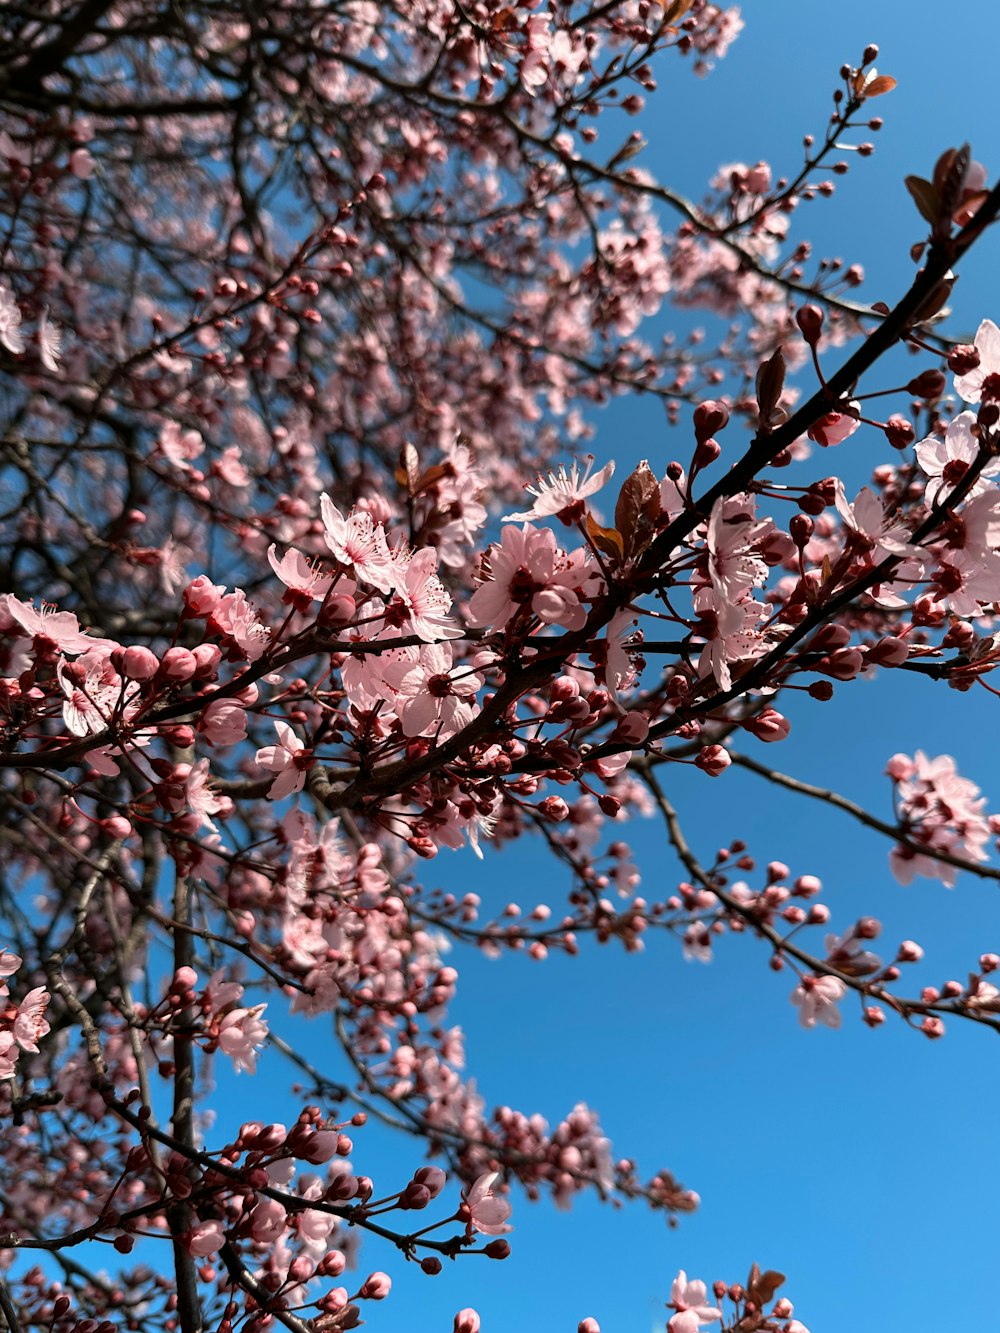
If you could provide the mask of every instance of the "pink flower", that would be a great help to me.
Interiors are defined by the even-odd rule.
[[[289,549],[279,560],[276,555],[277,547],[272,543],[267,552],[269,562],[278,577],[292,594],[300,594],[304,605],[298,608],[304,610],[311,600],[323,600],[333,581],[332,575],[324,573],[297,550]],[[290,598],[294,604],[298,605],[298,601]]]
[[[470,623],[477,626],[503,628],[523,606],[545,624],[556,624],[571,630],[582,628],[586,621],[586,610],[579,598],[594,573],[586,562],[585,552],[579,551],[570,556],[559,550],[551,529],[519,528],[508,526],[502,530],[501,543],[490,546],[486,566],[490,577],[474,593],[470,602]]]
[[[303,789],[306,771],[311,765],[312,753],[298,737],[287,723],[275,719],[274,725],[280,742],[276,745],[263,747],[257,750],[255,760],[260,766],[278,774],[268,793],[270,799],[279,800]]]
[[[946,497],[962,479],[980,452],[979,441],[971,429],[976,420],[975,413],[964,411],[948,424],[944,440],[932,435],[915,444],[914,449],[918,464],[929,479],[926,491],[926,502],[931,506]],[[1000,470],[1000,458],[992,458],[985,466],[969,492],[969,498],[980,494],[988,488],[985,478],[994,477]]]
[[[482,683],[482,678],[463,667],[452,667],[452,650],[450,644],[429,644],[421,650],[420,660],[414,664],[404,660],[386,663],[382,677],[387,689],[386,696],[400,720],[405,736],[436,736],[442,740],[463,728],[474,718],[474,698]]]
[[[261,623],[242,589],[236,588],[233,593],[223,595],[211,613],[211,623],[251,662],[258,660],[268,646],[270,634],[266,626]]]
[[[62,331],[58,326],[49,322],[48,311],[44,309],[39,319],[37,334],[39,353],[42,364],[49,372],[54,373],[58,371],[58,357],[60,353],[62,341]]]
[[[857,429],[860,423],[855,415],[831,410],[812,425],[807,432],[808,438],[824,447],[836,445],[850,437]],[[849,406],[860,412],[859,404],[853,403]]]
[[[0,1031],[0,1081],[11,1078],[15,1075],[16,1062],[20,1053],[20,1048],[15,1042],[13,1032],[9,1031]]]
[[[190,1229],[187,1240],[187,1247],[190,1254],[196,1258],[204,1258],[218,1252],[224,1243],[226,1238],[221,1221],[214,1220],[200,1222]]]
[[[693,1280],[689,1282],[685,1271],[681,1270],[673,1282],[668,1306],[677,1312],[669,1320],[668,1327],[669,1333],[697,1333],[703,1324],[722,1319],[721,1309],[707,1304],[707,1291],[705,1283],[700,1280]]]
[[[200,433],[194,430],[183,431],[176,421],[168,421],[163,427],[158,442],[159,449],[165,459],[181,470],[189,470],[190,462],[199,457],[204,450],[204,441]]]
[[[0,604],[5,605],[9,615],[30,636],[38,636],[49,639],[63,654],[78,655],[94,648],[104,648],[109,651],[118,646],[111,640],[92,637],[80,629],[78,619],[73,613],[59,610],[54,606],[43,603],[40,609],[36,610],[33,604],[22,602],[12,594],[7,594],[5,598],[0,598]]]
[[[244,739],[247,733],[247,724],[246,713],[242,705],[230,699],[220,699],[212,702],[204,710],[197,723],[197,731],[205,736],[206,742],[215,747],[224,747],[233,745]]]
[[[799,1021],[803,1027],[812,1028],[817,1022],[832,1028],[840,1027],[841,1015],[836,1005],[846,992],[846,984],[836,977],[806,975],[792,993],[791,1002],[799,1007]]]
[[[385,593],[390,591],[392,584],[390,568],[391,560],[384,529],[381,524],[376,524],[369,512],[354,509],[347,519],[324,493],[320,498],[321,513],[325,530],[324,537],[328,547],[338,561],[352,570],[355,577]]]
[[[218,1038],[218,1047],[234,1061],[236,1071],[255,1072],[257,1053],[268,1036],[268,1025],[260,1016],[268,1006],[263,1004],[249,1008],[235,1008],[222,1018]]]
[[[18,304],[11,291],[0,283],[0,343],[16,356],[25,350],[25,342],[21,327],[22,316]]]
[[[194,764],[187,775],[185,785],[185,796],[188,809],[197,816],[202,824],[217,832],[212,816],[219,815],[224,818],[232,812],[233,804],[230,798],[219,793],[209,784],[209,761],[206,757]]]
[[[535,499],[531,510],[505,516],[502,522],[522,522],[555,515],[568,525],[582,517],[586,508],[583,501],[601,489],[614,473],[615,465],[612,461],[591,477],[591,472],[595,459],[589,456],[583,476],[579,476],[579,462],[574,461],[568,474],[562,465],[546,479],[539,476],[537,485],[524,487]]]
[[[50,1031],[50,1025],[44,1017],[44,1013],[50,998],[49,992],[43,987],[37,987],[28,992],[18,1007],[18,1011],[13,1030],[14,1037],[22,1050],[33,1053],[38,1051],[37,1041]]]
[[[499,1178],[499,1172],[494,1171],[480,1176],[471,1187],[465,1197],[465,1203],[470,1215],[469,1225],[474,1229],[486,1235],[498,1236],[512,1230],[511,1226],[507,1225],[507,1218],[511,1215],[512,1209],[509,1201],[494,1194],[494,1187]]]
[[[407,557],[398,552],[394,557],[391,575],[393,588],[408,613],[412,633],[425,642],[461,637],[462,631],[448,614],[453,602],[437,574],[437,552],[428,546]]]
[[[965,374],[956,376],[954,383],[956,393],[966,402],[1000,402],[1000,330],[992,320],[986,319],[981,322],[973,342],[980,356],[980,364]]]

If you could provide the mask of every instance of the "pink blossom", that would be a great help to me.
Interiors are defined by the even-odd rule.
[[[25,349],[25,339],[21,329],[22,315],[18,304],[12,292],[4,285],[0,283],[0,342],[7,350],[16,355],[22,354]]]
[[[268,795],[271,800],[279,800],[301,790],[304,785],[306,773],[312,762],[312,752],[296,735],[290,725],[275,719],[274,724],[279,739],[277,745],[266,746],[257,750],[255,760],[260,766],[278,775],[269,789]]]
[[[13,1032],[9,1030],[0,1030],[0,1081],[14,1077],[16,1070],[16,1063],[20,1053],[20,1048],[15,1041]]]
[[[412,633],[426,642],[461,637],[462,631],[448,613],[453,602],[436,572],[438,558],[434,549],[427,547],[409,557],[401,552],[394,554],[390,574],[394,591],[406,610]]]
[[[56,373],[59,368],[58,362],[62,341],[62,331],[58,326],[50,322],[48,310],[43,310],[39,319],[37,338],[40,359],[44,367],[51,373]]]
[[[40,986],[29,991],[18,1006],[18,1012],[14,1022],[13,1036],[22,1050],[32,1053],[38,1052],[37,1041],[50,1031],[50,1025],[44,1017],[44,1013],[50,999],[49,991]]]
[[[501,542],[490,547],[485,567],[490,577],[473,594],[470,604],[470,624],[502,628],[523,606],[544,623],[559,625],[567,629],[580,629],[586,622],[586,611],[579,598],[593,574],[582,551],[570,556],[558,549],[551,529],[519,528],[509,526],[502,529]]]
[[[980,453],[980,441],[971,431],[977,419],[972,412],[964,411],[948,423],[943,441],[935,435],[915,443],[914,450],[918,463],[929,480],[926,490],[927,505],[934,505],[946,497],[963,478]],[[1000,469],[1000,458],[991,458],[983,468],[968,494],[968,499],[985,491],[988,485],[985,479],[996,476]]]
[[[407,661],[390,662],[385,665],[382,675],[387,697],[401,721],[405,736],[435,736],[442,740],[467,726],[475,714],[474,698],[484,682],[467,668],[452,666],[453,654],[450,644],[428,644],[420,650],[420,660],[414,664]]]
[[[319,497],[326,544],[337,560],[352,571],[355,577],[387,594],[392,586],[390,555],[383,526],[375,523],[370,513],[355,508],[347,519],[325,493]]]
[[[856,415],[832,410],[819,419],[807,430],[808,438],[824,447],[836,445],[847,439],[857,430],[860,423]],[[854,403],[849,405],[859,412],[859,405]]]
[[[323,600],[333,583],[332,575],[324,573],[297,550],[289,549],[279,560],[276,555],[277,547],[272,543],[267,552],[269,562],[278,577],[290,592],[301,594],[303,602],[307,604],[309,600]]]
[[[197,729],[213,747],[224,747],[233,745],[244,739],[247,733],[247,721],[246,712],[241,703],[231,699],[218,699],[209,704],[202,713],[197,723]]]
[[[1000,402],[1000,330],[991,319],[983,319],[975,335],[974,344],[980,356],[979,365],[966,373],[955,377],[954,385],[956,393],[966,402]]]
[[[614,473],[615,465],[612,461],[591,477],[594,459],[591,455],[581,477],[577,460],[573,462],[568,474],[561,464],[556,472],[549,473],[547,478],[539,477],[536,485],[524,487],[535,499],[530,510],[505,516],[503,521],[516,523],[556,515],[568,524],[582,517],[586,508],[584,500],[601,489]]]
[[[225,1014],[221,1021],[217,1040],[219,1048],[234,1061],[236,1071],[255,1072],[257,1054],[268,1036],[268,1024],[260,1017],[267,1006],[263,1004],[248,1008],[236,1008]]]
[[[218,1252],[227,1239],[221,1221],[215,1219],[207,1221],[201,1221],[191,1228],[187,1240],[187,1247],[190,1254],[196,1258],[205,1258]]]
[[[185,782],[185,793],[187,808],[198,817],[200,823],[217,832],[212,816],[217,815],[225,817],[233,810],[231,799],[218,793],[210,784],[209,761],[206,757],[191,766]]]
[[[6,594],[0,601],[14,621],[30,636],[37,636],[50,640],[61,652],[71,655],[78,655],[94,648],[102,648],[110,651],[118,646],[111,640],[92,637],[85,631],[81,630],[76,615],[43,603],[38,611],[32,603],[22,602],[12,594]]]
[[[506,1222],[512,1211],[511,1205],[505,1198],[497,1196],[494,1192],[494,1188],[500,1177],[498,1172],[494,1171],[479,1176],[465,1196],[465,1203],[470,1215],[469,1225],[474,1229],[487,1235],[497,1236],[513,1230]]]
[[[671,1286],[671,1296],[668,1306],[677,1312],[668,1321],[668,1333],[696,1333],[705,1324],[722,1319],[721,1311],[716,1307],[708,1305],[706,1284],[700,1280],[688,1281],[686,1272],[681,1269]]]
[[[195,430],[183,430],[176,421],[168,421],[163,427],[158,442],[159,449],[164,458],[175,466],[183,470],[189,470],[190,463],[201,455],[205,447],[203,437]]]
[[[846,984],[836,977],[805,975],[792,993],[791,1002],[799,1008],[799,1021],[803,1027],[812,1028],[818,1023],[833,1028],[839,1028],[842,1017],[836,1005],[846,992]]]
[[[261,622],[242,589],[236,588],[233,593],[223,595],[211,612],[211,623],[231,641],[233,645],[251,662],[257,661],[264,652],[270,640],[270,633]]]

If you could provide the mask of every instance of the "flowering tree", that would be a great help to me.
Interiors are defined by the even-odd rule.
[[[1000,876],[987,854],[1000,825],[948,756],[887,756],[896,809],[891,822],[770,767],[759,748],[789,735],[780,696],[800,690],[819,706],[863,677],[913,671],[959,693],[985,687],[1000,650],[989,630],[1000,599],[1000,330],[985,318],[972,345],[954,345],[940,320],[961,258],[1000,213],[1000,192],[962,146],[907,183],[927,231],[912,283],[892,307],[858,302],[861,268],[834,262],[807,278],[808,241],[791,237],[799,202],[830,194],[848,148],[867,158],[892,79],[875,71],[875,47],[841,70],[827,127],[785,176],[762,163],[726,167],[696,206],[643,171],[640,135],[623,127],[672,59],[705,71],[741,29],[738,12],[701,0],[548,3],[193,0],[9,0],[0,22],[0,365],[3,375],[0,685],[2,800],[0,1111],[4,1114],[0,1305],[10,1330],[330,1330],[356,1327],[389,1292],[393,1257],[433,1273],[472,1252],[504,1260],[516,1192],[642,1200],[674,1219],[699,1201],[664,1168],[644,1182],[629,1159],[615,1160],[594,1110],[578,1104],[554,1130],[529,1110],[489,1109],[463,1074],[462,1036],[447,1016],[459,977],[445,946],[589,956],[595,941],[636,949],[656,929],[704,961],[721,933],[741,933],[788,976],[800,1024],[836,1026],[852,991],[869,1026],[896,1018],[934,1039],[953,1018],[1000,1029],[996,954],[972,960],[967,983],[905,986],[921,946],[907,939],[876,955],[876,917],[832,923],[816,876],[725,828],[719,851],[690,845],[668,792],[682,779],[707,792],[734,762],[884,834],[896,877]],[[519,838],[559,864],[569,901],[529,910],[424,888],[422,861],[459,851],[488,859]],[[667,1301],[671,1333],[706,1327],[805,1333],[775,1271],[753,1267],[744,1283],[675,1279]],[[653,396],[676,426],[669,465],[620,471],[580,458],[594,427],[587,409],[621,392]],[[660,901],[643,896],[625,835],[637,816],[657,819],[679,868]],[[644,341],[639,326],[668,299],[726,317],[723,339]],[[365,1153],[370,1114],[421,1140],[412,1176],[388,1181]],[[209,1119],[212,1071],[231,1067],[254,1084],[254,1120]],[[882,452],[856,495],[818,452],[857,439]],[[344,1061],[320,1068],[302,1037],[307,1019],[333,1030]],[[292,1126],[274,1121],[265,1089],[284,1082],[307,1089]],[[902,376],[879,363],[901,344],[916,355]],[[464,1307],[453,1328],[476,1333],[480,1316]],[[366,1279],[346,1272],[359,1235]]]

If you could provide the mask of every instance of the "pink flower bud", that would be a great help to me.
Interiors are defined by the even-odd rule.
[[[557,796],[548,796],[540,803],[538,808],[544,817],[554,822],[560,822],[568,818],[570,812],[568,804],[564,799]]]
[[[133,826],[126,817],[116,814],[101,821],[101,826],[108,836],[117,840],[127,839],[133,832]]]
[[[924,957],[924,952],[921,946],[912,940],[904,940],[899,947],[897,955],[897,961],[909,963],[919,961]]]
[[[185,682],[192,679],[197,671],[197,661],[191,651],[178,645],[165,650],[161,664],[161,672],[167,679],[177,682]]]
[[[902,450],[912,444],[915,438],[915,431],[911,422],[899,415],[893,415],[887,421],[884,429],[889,444],[894,448]]]
[[[613,733],[613,739],[631,744],[638,744],[645,740],[649,730],[649,720],[642,714],[635,711],[629,711],[620,718]]]
[[[817,345],[822,333],[824,314],[821,308],[811,303],[800,308],[796,311],[795,320],[807,344],[813,348]]]
[[[413,1179],[415,1183],[425,1186],[430,1192],[432,1197],[436,1197],[444,1187],[447,1179],[445,1172],[440,1168],[432,1166],[427,1166],[418,1169],[415,1173]]]
[[[185,606],[189,615],[196,617],[206,617],[216,608],[225,590],[223,586],[214,585],[206,576],[202,575],[194,579],[185,589],[183,595]]]
[[[723,746],[716,744],[703,746],[695,760],[695,764],[710,776],[715,777],[721,775],[730,765],[732,761],[728,752]]]
[[[595,1318],[587,1317],[579,1322],[577,1333],[600,1333],[600,1327]]]
[[[730,415],[729,410],[725,403],[717,400],[707,400],[696,407],[694,413],[694,425],[697,444],[702,445],[718,432],[725,428],[728,423]]]
[[[909,646],[905,640],[897,638],[888,637],[881,640],[870,649],[868,655],[869,659],[879,665],[894,667],[901,665],[909,657]]]
[[[478,1313],[473,1308],[466,1308],[459,1311],[454,1318],[453,1333],[480,1333],[481,1323]]]
[[[786,739],[790,731],[790,723],[785,717],[772,708],[765,708],[760,714],[744,723],[745,728],[764,743],[772,743]]]
[[[369,1276],[360,1289],[358,1294],[361,1299],[381,1300],[387,1297],[391,1289],[391,1279],[387,1274],[381,1271],[376,1271]]]
[[[136,681],[143,681],[151,679],[156,673],[159,668],[159,661],[154,653],[149,649],[140,645],[128,647],[122,655],[120,671],[125,678]]]
[[[196,675],[202,679],[212,676],[217,672],[222,660],[222,652],[216,644],[198,644],[192,651],[196,664]]]
[[[328,1277],[338,1277],[346,1269],[346,1256],[339,1250],[332,1250],[325,1255],[317,1267],[317,1276]]]

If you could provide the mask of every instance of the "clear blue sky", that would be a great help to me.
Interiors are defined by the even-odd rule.
[[[400,1297],[371,1314],[371,1325],[387,1331],[449,1329],[452,1312],[468,1303],[480,1309],[485,1333],[574,1331],[577,1319],[592,1313],[605,1333],[641,1333],[662,1327],[670,1282],[680,1266],[704,1278],[742,1279],[753,1259],[788,1273],[787,1292],[811,1333],[931,1330],[942,1322],[942,1279],[961,1298],[962,1324],[995,1307],[996,1235],[981,1219],[1000,1179],[1000,1150],[993,1128],[1000,1078],[995,1039],[957,1024],[936,1044],[892,1022],[871,1033],[846,1004],[843,1030],[806,1032],[797,1026],[789,977],[770,973],[764,949],[747,938],[725,941],[712,966],[684,964],[676,941],[650,938],[644,955],[586,946],[576,960],[460,959],[461,985],[452,1017],[467,1030],[469,1067],[490,1104],[501,1100],[556,1121],[579,1099],[597,1108],[618,1152],[636,1157],[645,1176],[664,1165],[702,1194],[703,1208],[674,1231],[638,1206],[618,1212],[582,1201],[568,1215],[514,1198],[513,1254],[506,1263],[461,1262],[435,1280],[393,1269]],[[710,77],[700,82],[676,61],[666,61],[641,127],[651,145],[645,161],[661,179],[698,197],[719,163],[766,158],[778,173],[798,167],[802,134],[822,131],[839,64],[858,61],[866,42],[880,44],[879,70],[896,75],[900,87],[876,106],[887,122],[872,160],[857,163],[832,200],[803,207],[795,224],[820,252],[865,264],[868,299],[894,299],[913,274],[908,245],[922,237],[922,225],[901,181],[907,173],[928,174],[942,149],[968,140],[995,180],[1000,170],[1000,121],[995,108],[995,7],[976,0],[963,7],[960,41],[943,12],[902,2],[772,0],[745,8],[746,31]],[[768,789],[752,776],[732,771],[715,783],[687,770],[677,795],[693,844],[704,851],[743,835],[760,855],[821,876],[841,927],[868,911],[883,919],[888,941],[914,936],[927,948],[925,962],[910,970],[917,985],[962,975],[984,949],[1000,949],[1000,899],[996,887],[962,876],[953,892],[924,879],[903,890],[888,873],[886,843],[832,811]],[[885,761],[896,750],[951,753],[1000,809],[994,752],[1000,704],[982,691],[963,696],[896,673],[840,692],[835,703],[791,708],[793,738],[762,756],[790,772],[834,786],[891,818]],[[479,864],[464,854],[434,862],[430,875],[496,903],[555,899],[552,867],[524,849]],[[642,455],[662,464],[675,450],[656,407],[617,401],[598,418],[598,452],[630,468]],[[1000,236],[997,232],[966,262],[954,297],[955,327],[971,332],[986,314],[1000,320]],[[656,824],[629,830],[650,896],[660,896],[678,877]],[[860,485],[876,457],[877,445],[861,431],[830,460]]]

